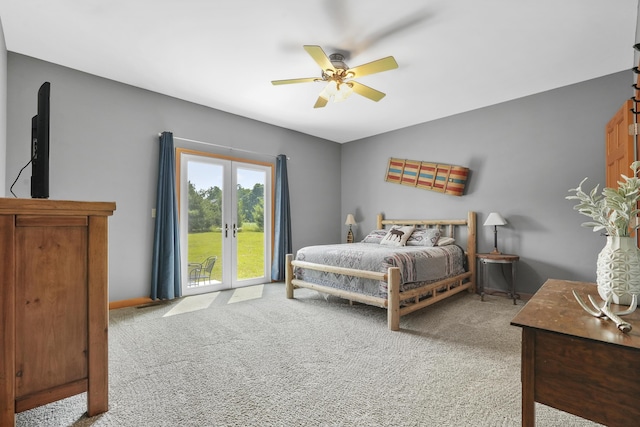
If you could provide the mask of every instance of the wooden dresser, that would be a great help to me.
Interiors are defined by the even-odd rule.
[[[535,425],[535,401],[611,427],[626,427],[640,425],[640,321],[640,309],[623,318],[634,327],[629,334],[621,333],[612,321],[593,317],[582,309],[572,294],[573,289],[586,301],[589,294],[599,300],[596,284],[550,279],[538,291],[512,321],[512,325],[522,327],[522,427],[531,427]],[[614,312],[626,308],[612,305]]]
[[[0,198],[0,359],[0,426],[14,426],[16,413],[83,392],[88,392],[87,412],[90,417],[108,410],[108,219],[115,209],[115,202],[97,202],[59,201],[44,199],[18,199]]]

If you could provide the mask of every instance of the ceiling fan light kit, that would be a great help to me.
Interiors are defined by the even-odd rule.
[[[353,89],[351,85],[347,82],[340,82],[340,83],[336,80],[330,80],[323,90],[319,96],[323,98],[329,102],[333,96],[334,102],[341,102],[345,100],[353,93]]]
[[[303,47],[321,68],[321,78],[302,78],[272,81],[273,85],[289,84],[322,81],[327,83],[325,87],[320,93],[313,108],[321,108],[326,106],[329,101],[340,102],[344,101],[354,92],[373,101],[377,102],[383,98],[385,94],[358,82],[353,79],[368,75],[398,68],[398,64],[392,56],[384,58],[352,68],[348,67],[344,62],[344,54],[336,53],[327,56],[320,46],[309,45]]]

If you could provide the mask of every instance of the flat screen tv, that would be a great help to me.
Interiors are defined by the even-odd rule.
[[[32,163],[31,188],[31,198],[49,198],[49,150],[50,146],[49,139],[50,95],[50,82],[43,83],[38,92],[37,107],[37,115],[32,118],[32,133],[31,137]]]

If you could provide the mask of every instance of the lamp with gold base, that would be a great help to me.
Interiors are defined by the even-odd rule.
[[[349,225],[349,229],[347,235],[347,243],[353,243],[354,239],[354,236],[352,230],[352,226],[356,224],[353,214],[348,214],[345,223],[345,225]]]

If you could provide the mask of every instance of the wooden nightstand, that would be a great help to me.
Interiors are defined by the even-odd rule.
[[[487,264],[510,264],[511,274],[510,289],[507,293],[513,300],[515,306],[516,300],[519,296],[515,291],[516,269],[516,264],[519,260],[519,256],[511,254],[480,253],[479,253],[475,255],[481,264],[482,280],[478,288],[481,296],[481,300],[484,300],[485,291],[484,290],[485,286],[488,282],[488,269]]]

